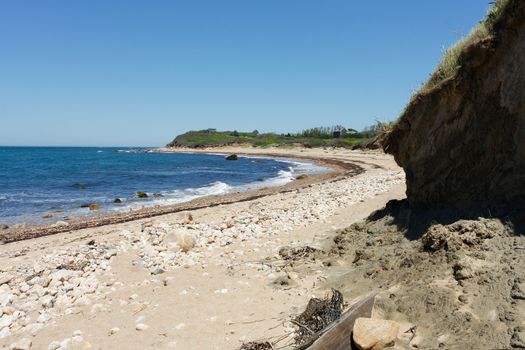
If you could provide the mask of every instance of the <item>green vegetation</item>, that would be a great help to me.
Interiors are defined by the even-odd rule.
[[[427,91],[435,87],[445,80],[455,75],[464,62],[461,60],[463,59],[462,55],[466,48],[473,44],[488,38],[494,33],[494,26],[504,11],[511,1],[512,0],[496,0],[488,12],[486,18],[479,23],[468,35],[446,50],[441,61],[433,74],[423,87],[420,92]]]
[[[190,147],[192,148],[238,144],[247,144],[252,146],[261,147],[278,146],[282,147],[300,145],[307,147],[341,147],[350,148],[355,144],[369,138],[374,137],[377,130],[376,126],[367,128],[362,132],[358,132],[353,129],[347,129],[340,126],[333,127],[322,127],[307,129],[294,134],[260,133],[256,130],[251,132],[227,131],[217,131],[214,129],[210,129],[198,131],[190,131],[176,137],[167,147]]]

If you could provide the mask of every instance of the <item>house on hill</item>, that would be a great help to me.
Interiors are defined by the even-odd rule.
[[[340,127],[333,131],[333,138],[339,138],[348,134],[348,130],[346,128],[342,127]]]

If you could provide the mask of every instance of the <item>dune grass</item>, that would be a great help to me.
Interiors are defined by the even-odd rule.
[[[494,25],[501,16],[502,13],[512,0],[496,0],[493,5],[489,10],[485,18],[465,37],[446,50],[441,61],[440,62],[429,80],[425,83],[420,92],[424,92],[430,90],[438,85],[445,80],[455,75],[464,62],[462,62],[462,53],[468,46],[485,39],[491,36],[494,31]]]

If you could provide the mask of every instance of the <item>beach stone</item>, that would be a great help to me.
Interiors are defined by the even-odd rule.
[[[75,335],[71,338],[72,342],[77,343],[82,343],[84,340],[82,336],[79,335]]]
[[[149,327],[148,325],[141,323],[136,324],[136,327],[135,327],[137,331],[143,331],[148,329]]]
[[[14,297],[15,296],[11,293],[7,292],[1,292],[0,295],[0,306],[2,306],[2,307],[10,305]]]
[[[72,304],[75,306],[86,306],[91,304],[91,303],[90,299],[86,296],[81,296]]]
[[[55,302],[55,298],[54,297],[50,295],[46,295],[40,299],[40,304],[45,308],[52,308]]]
[[[109,334],[109,335],[113,335],[119,332],[120,330],[120,328],[116,327],[114,327],[110,329]]]
[[[10,327],[13,321],[13,316],[11,315],[3,315],[0,319],[0,329],[6,327]]]
[[[165,272],[166,271],[161,268],[158,267],[156,268],[152,271],[151,272],[152,275],[157,275],[161,274]]]
[[[65,339],[61,342],[60,343],[60,348],[58,349],[68,349],[71,345],[72,340],[71,338],[67,338]]]
[[[40,314],[37,320],[37,322],[42,323],[44,323],[48,321],[49,320],[49,316],[45,312]]]
[[[58,270],[58,271],[51,273],[50,278],[52,282],[58,282],[56,281],[62,282],[67,281],[78,274],[74,271],[70,270]]]
[[[0,339],[6,338],[7,337],[11,335],[11,332],[9,328],[7,327],[0,330]]]
[[[3,274],[1,275],[0,276],[0,286],[4,284],[6,284],[10,282],[14,277],[13,275],[7,274]]]
[[[195,246],[196,242],[194,236],[183,229],[178,229],[169,233],[165,236],[164,241],[168,243],[176,243],[183,252],[187,252],[191,250]]]
[[[31,340],[27,338],[24,338],[10,345],[9,348],[11,350],[29,350],[31,347],[32,342]]]
[[[60,348],[61,347],[61,343],[57,341],[54,341],[52,342],[48,345],[47,350],[56,350]]]
[[[41,323],[31,323],[33,324],[28,324],[26,327],[27,331],[32,335],[34,336],[45,326]]]
[[[69,223],[65,221],[58,221],[54,224],[50,226],[55,227],[64,227],[69,226]]]
[[[10,227],[9,226],[4,224],[0,224],[0,230],[6,230]]]
[[[238,156],[236,154],[232,154],[228,156],[227,155],[226,160],[238,160]]]
[[[2,308],[2,313],[7,315],[11,315],[17,310],[14,307],[10,306],[6,306]]]
[[[387,347],[395,345],[396,338],[399,330],[399,326],[396,322],[385,320],[366,318],[358,318],[355,323],[353,331],[353,339],[358,349],[363,350],[381,350]]]

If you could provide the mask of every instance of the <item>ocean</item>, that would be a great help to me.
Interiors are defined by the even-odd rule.
[[[235,161],[227,161],[223,155],[164,153],[148,153],[145,149],[80,147],[0,147],[0,224],[12,225],[17,223],[44,224],[74,218],[80,218],[153,206],[180,203],[204,196],[223,194],[257,188],[283,185],[291,181],[299,174],[305,173],[312,174],[325,172],[329,170],[310,163],[284,159],[241,157]],[[95,203],[99,205],[99,210],[93,211],[85,206]],[[147,198],[138,198],[137,192],[147,192]],[[117,197],[122,203],[114,203]]]

